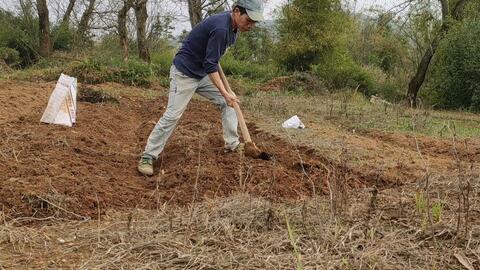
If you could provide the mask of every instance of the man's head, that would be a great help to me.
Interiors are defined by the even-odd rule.
[[[256,22],[263,20],[263,4],[262,0],[237,0],[233,7],[232,13],[232,17],[234,22],[234,27],[238,29],[242,32],[246,32],[252,30],[254,27]]]

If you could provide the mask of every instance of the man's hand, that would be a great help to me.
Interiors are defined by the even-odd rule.
[[[229,94],[231,93],[226,93],[225,92],[224,97],[228,106],[233,107],[234,107],[235,103],[239,103],[240,102],[236,96]]]
[[[236,96],[229,93],[227,91],[224,85],[218,72],[216,72],[208,74],[209,77],[213,83],[218,89],[219,91],[224,97],[228,106],[233,107],[235,103],[239,103],[239,101],[237,97]]]

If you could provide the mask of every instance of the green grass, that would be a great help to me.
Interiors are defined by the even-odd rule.
[[[295,114],[304,117],[306,121],[321,124],[327,122],[331,124],[350,131],[377,130],[388,132],[395,132],[445,138],[452,138],[454,132],[458,138],[480,137],[480,115],[465,113],[416,109],[411,109],[401,105],[380,105],[370,103],[362,94],[348,91],[322,95],[301,94],[294,95],[290,93],[274,92],[256,92],[243,98],[243,105],[253,112],[270,117],[279,123]]]
[[[34,80],[56,81],[61,73],[78,78],[80,83],[95,84],[107,82],[115,82],[127,85],[147,87],[156,82],[162,82],[162,72],[164,72],[161,67],[154,64],[148,64],[136,59],[130,59],[126,62],[118,58],[113,58],[108,56],[102,57],[92,57],[94,56],[81,59],[72,59],[64,60],[54,57],[47,59],[41,61],[29,68],[22,70],[18,70],[10,74],[5,76],[5,78],[20,80]]]
[[[348,130],[379,130],[387,132],[399,132],[445,138],[451,138],[455,133],[458,138],[480,137],[480,116],[472,113],[443,111],[438,111],[427,109],[410,109],[405,106],[396,104],[387,106],[370,103],[361,93],[349,90],[342,90],[329,94],[317,94],[307,91],[285,91],[263,92],[258,91],[262,83],[282,74],[268,65],[253,64],[236,60],[230,55],[226,55],[222,61],[222,65],[229,77],[233,90],[243,95],[244,105],[253,111],[272,117],[277,121],[281,121],[296,114],[308,118],[305,120],[321,124],[327,122],[341,127]],[[23,80],[35,80],[56,81],[62,72],[71,76],[77,77],[81,83],[94,84],[108,82],[115,82],[131,86],[139,86],[148,88],[154,84],[169,87],[169,70],[175,53],[174,49],[159,50],[151,53],[152,64],[148,64],[136,59],[132,51],[130,60],[124,62],[117,53],[113,53],[105,49],[99,48],[90,53],[90,57],[61,53],[56,53],[53,57],[41,60],[29,68],[8,73],[3,73],[0,78]],[[309,90],[311,81],[307,81],[303,87],[301,81],[292,80],[291,87],[302,87]]]
[[[226,75],[240,76],[252,80],[256,82],[264,82],[269,80],[282,74],[273,64],[266,64],[254,63],[247,61],[236,60],[232,55],[227,53],[222,59],[221,62],[222,67]]]

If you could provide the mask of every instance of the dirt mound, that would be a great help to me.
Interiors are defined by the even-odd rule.
[[[149,178],[139,175],[136,170],[137,161],[153,126],[165,109],[166,98],[162,97],[151,100],[137,97],[121,96],[118,104],[78,102],[77,126],[73,128],[43,124],[39,121],[55,83],[42,83],[8,82],[2,81],[0,85],[0,101],[3,105],[0,114],[1,137],[0,146],[0,206],[8,217],[30,216],[41,217],[54,215],[80,218],[86,216],[95,217],[109,208],[156,208],[166,203],[183,205],[208,198],[228,195],[239,190],[245,191],[276,201],[295,199],[327,191],[325,182],[341,174],[342,179],[356,185],[363,185],[364,181],[359,176],[321,161],[312,150],[304,148],[299,149],[269,134],[260,132],[250,125],[254,139],[258,145],[275,156],[271,161],[255,160],[236,153],[224,154],[220,114],[214,105],[203,101],[193,100],[182,118],[175,132],[157,163],[156,176]]]
[[[118,100],[107,93],[106,93],[102,91],[96,90],[90,87],[80,87],[78,93],[77,100],[82,102],[97,103],[112,103],[117,104]]]
[[[281,76],[283,77],[278,77],[274,78],[267,82],[262,85],[259,90],[262,91],[270,92],[274,91],[278,91],[284,88],[285,85],[290,82],[291,78],[290,76]]]
[[[265,83],[259,88],[260,91],[271,92],[282,91],[298,93],[298,92],[321,93],[326,93],[328,89],[324,86],[323,82],[318,79],[318,77],[311,73],[307,72],[296,72],[292,75],[288,76],[276,77]]]

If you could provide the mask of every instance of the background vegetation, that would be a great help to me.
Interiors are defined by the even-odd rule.
[[[425,79],[420,81],[419,101],[421,105],[435,108],[469,110],[475,112],[480,110],[479,68],[480,64],[478,36],[480,32],[478,17],[479,4],[475,1],[408,1],[390,10],[369,10],[358,13],[352,6],[353,1],[327,0],[318,1],[304,0],[289,0],[277,10],[275,20],[259,24],[255,31],[240,35],[236,44],[221,60],[227,74],[254,84],[264,83],[277,77],[290,77],[294,82],[283,87],[291,93],[308,91],[312,93],[341,92],[349,89],[361,92],[368,98],[373,94],[392,102],[401,102],[408,97],[420,71],[425,68],[424,60],[428,58]],[[180,15],[157,8],[166,1],[149,2],[144,0],[111,1],[107,4],[92,0],[81,2],[69,0],[73,7],[69,14],[68,7],[55,9],[55,19],[47,21],[50,41],[46,55],[41,49],[44,43],[39,4],[43,1],[22,0],[0,9],[0,76],[16,78],[54,80],[60,72],[65,72],[86,83],[116,82],[147,87],[156,83],[167,87],[169,67],[178,47],[188,32],[174,36],[173,25]],[[184,2],[189,11],[191,24],[195,26],[202,18],[231,7],[232,2],[211,0],[200,6],[193,0]],[[125,30],[121,31],[121,12],[126,9]],[[143,18],[140,10],[146,4],[147,17]],[[52,0],[46,7],[52,11],[56,2]],[[442,13],[444,6],[447,2],[450,13]]]

